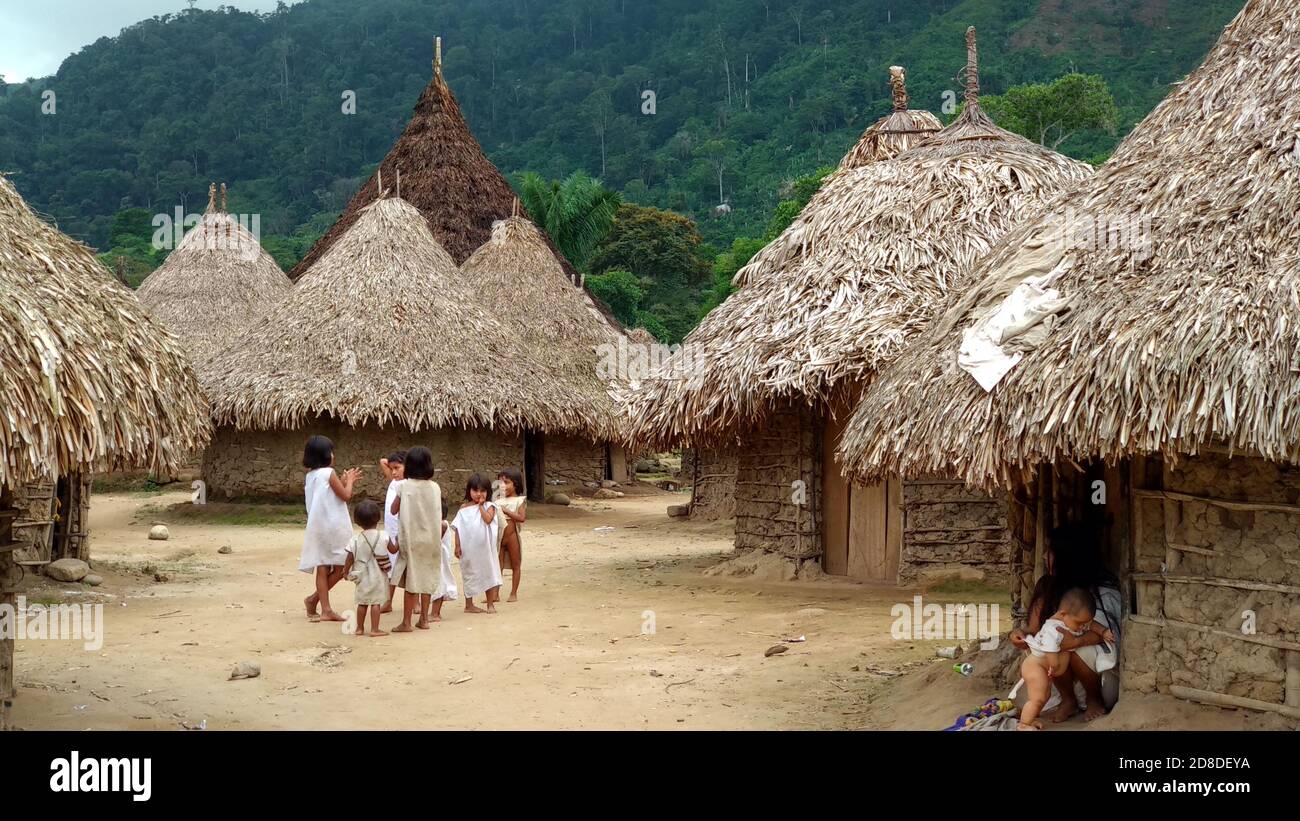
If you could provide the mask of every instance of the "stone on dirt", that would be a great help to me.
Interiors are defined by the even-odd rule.
[[[153,526],[149,532],[148,538],[151,540],[167,540],[171,537],[169,531],[166,525],[159,524]]]
[[[244,661],[234,666],[228,680],[236,680],[260,677],[261,673],[260,665],[254,662]]]
[[[48,576],[58,581],[69,582],[77,582],[83,580],[89,572],[89,565],[80,559],[64,558],[55,561],[46,566],[45,571]]]

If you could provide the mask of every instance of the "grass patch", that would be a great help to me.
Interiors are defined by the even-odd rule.
[[[302,504],[242,503],[213,503],[198,505],[187,502],[179,502],[167,505],[146,505],[137,512],[137,520],[157,520],[172,524],[203,524],[233,526],[306,525],[306,513]]]
[[[125,471],[113,473],[94,475],[91,494],[119,494],[123,493],[149,495],[157,495],[164,492],[184,489],[188,490],[193,479],[191,474],[183,473],[174,480],[163,479],[145,472],[134,472]]]

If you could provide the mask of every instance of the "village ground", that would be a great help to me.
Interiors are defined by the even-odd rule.
[[[14,722],[23,729],[854,729],[867,728],[939,730],[1004,688],[989,669],[965,679],[934,651],[953,642],[892,639],[890,608],[919,592],[861,585],[844,580],[781,582],[707,575],[703,572],[732,556],[729,522],[703,523],[668,518],[664,509],[685,497],[644,487],[616,500],[576,499],[572,506],[533,505],[526,528],[521,599],[494,616],[468,614],[448,603],[442,622],[425,631],[374,639],[344,635],[337,624],[307,622],[302,604],[310,580],[296,570],[302,531],[300,506],[188,505],[188,489],[97,493],[91,511],[92,562],[103,586],[68,585],[29,575],[20,590],[30,606],[67,602],[104,603],[104,646],[92,652],[76,641],[18,641]],[[1254,716],[1150,698],[1129,700],[1092,727],[1266,727]],[[1006,596],[978,585],[959,584],[925,591],[925,602],[1001,602],[1005,629]],[[261,665],[261,677],[228,681],[232,667],[246,660]],[[169,525],[169,541],[149,541],[147,533],[156,521]],[[351,584],[336,587],[337,609],[352,607]],[[783,654],[765,657],[768,647],[801,635]],[[385,630],[398,620],[386,614]]]

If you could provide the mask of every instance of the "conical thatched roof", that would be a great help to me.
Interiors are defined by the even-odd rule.
[[[576,402],[548,364],[525,345],[513,327],[496,319],[480,303],[480,297],[433,237],[420,211],[402,199],[384,198],[363,209],[354,225],[251,330],[209,362],[209,389],[215,421],[243,428],[276,429],[296,426],[320,415],[331,415],[350,425],[393,424],[416,430],[454,426],[561,431],[608,436],[607,420],[589,405]]]
[[[133,294],[113,279],[88,250],[36,216],[7,179],[0,175],[0,416],[0,485],[10,485],[69,473],[131,467],[165,472],[175,469],[186,454],[203,445],[208,436],[207,409],[196,379],[177,342],[164,328],[152,321]]]
[[[434,77],[417,101],[408,125],[376,170],[350,202],[340,218],[289,274],[295,282],[354,224],[363,210],[379,196],[381,175],[388,190],[393,188],[400,172],[400,196],[424,214],[431,233],[458,265],[489,239],[493,223],[512,214],[516,196],[505,178],[486,156],[465,121],[457,101],[441,74],[440,39],[434,63]],[[548,238],[547,243],[571,280],[577,282],[577,273]]]
[[[756,422],[777,399],[799,395],[811,402],[830,398],[834,391],[868,381],[933,315],[952,291],[966,287],[972,264],[1021,219],[1090,175],[1091,168],[996,127],[979,107],[973,29],[968,34],[967,105],[956,121],[931,139],[894,158],[834,173],[787,231],[735,276],[739,289],[688,336],[682,352],[636,390],[629,405],[636,438],[658,443],[734,437],[740,426]]]
[[[568,392],[572,404],[585,406],[589,413],[606,419],[609,426],[615,425],[616,413],[607,383],[597,376],[597,361],[606,346],[617,346],[618,334],[596,313],[582,291],[569,280],[547,244],[543,232],[525,218],[513,216],[493,224],[491,238],[460,267],[469,283],[477,290],[480,303],[498,319],[515,329],[532,358],[547,361],[554,388]]]
[[[290,281],[252,233],[215,202],[215,190],[211,190],[207,210],[200,221],[168,256],[162,265],[146,278],[136,293],[154,317],[168,327],[184,344],[191,360],[199,370],[210,357],[237,336],[248,331],[263,313],[292,287]]]
[[[986,485],[1020,478],[1040,462],[1161,453],[1172,458],[1215,441],[1277,460],[1296,462],[1300,456],[1300,123],[1300,7],[1291,0],[1249,0],[1201,65],[1129,135],[1094,179],[1002,243],[975,271],[978,284],[929,328],[863,399],[842,442],[847,469],[859,476],[953,469],[970,483]],[[1024,276],[1049,273],[1049,282],[1069,304],[1041,345],[1029,351],[988,394],[955,361],[964,330],[1003,300]]]
[[[890,70],[893,109],[890,113],[867,128],[859,140],[841,160],[839,169],[857,168],[879,160],[892,158],[924,141],[941,130],[943,126],[940,120],[927,110],[909,110],[905,79],[905,68],[893,65]]]

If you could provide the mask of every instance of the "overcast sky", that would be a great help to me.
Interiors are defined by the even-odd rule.
[[[19,82],[34,77],[53,75],[64,58],[103,36],[115,36],[124,28],[143,19],[189,8],[186,0],[0,0],[0,74],[9,82]],[[195,8],[211,10],[223,5],[249,11],[269,11],[275,8],[277,0],[198,0]],[[298,0],[288,0],[290,6]]]

